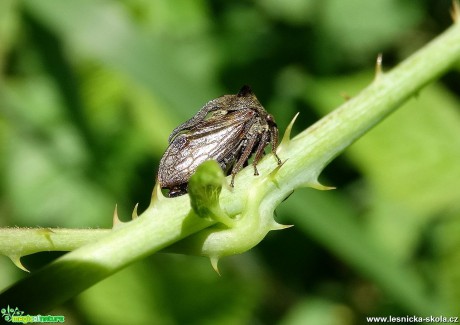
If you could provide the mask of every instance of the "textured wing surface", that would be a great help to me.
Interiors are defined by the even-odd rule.
[[[226,115],[221,116],[217,119],[205,121],[193,127],[186,133],[176,136],[173,140],[160,161],[160,167],[159,180],[162,187],[170,187],[179,185],[187,182],[196,169],[202,162],[212,159],[220,161],[238,148],[244,136],[247,123],[254,117],[255,112],[251,110],[241,110],[232,112]]]

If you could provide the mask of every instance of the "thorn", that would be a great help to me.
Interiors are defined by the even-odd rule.
[[[52,228],[46,227],[48,228],[41,228],[37,229],[40,230],[38,231],[44,234],[42,235],[49,235],[51,233],[55,233]]]
[[[281,162],[281,164],[277,165],[277,167],[267,175],[268,179],[274,183],[277,188],[279,188],[279,184],[275,178],[276,175],[282,166],[286,163],[288,159],[284,160],[286,161]]]
[[[218,265],[219,257],[215,256],[211,257],[210,256],[210,261],[213,268],[218,275],[221,276],[220,271],[219,273]]]
[[[382,53],[379,53],[377,56],[375,70],[375,76],[374,81],[377,80],[381,79],[380,78],[383,74],[382,65],[383,61],[383,57]]]
[[[460,6],[457,0],[453,0],[452,2],[452,6],[450,10],[450,12],[452,19],[454,23],[458,23],[460,20]]]
[[[281,143],[280,147],[281,146],[284,144],[290,143],[289,142],[291,138],[291,134],[292,128],[294,124],[294,123],[299,115],[299,111],[293,118],[287,127],[284,134]]]
[[[139,203],[136,203],[136,204],[132,213],[132,218],[133,220],[138,218],[138,213],[137,211]]]
[[[54,232],[51,228],[39,228],[38,231],[38,233],[42,234],[47,241],[54,247],[54,244],[52,239],[51,236]]]
[[[337,189],[335,188],[337,187],[327,186],[321,184],[317,181],[316,181],[313,183],[308,184],[308,188],[309,187],[319,190],[330,190]]]
[[[31,272],[26,268],[25,268],[21,262],[20,257],[16,256],[9,256],[9,257],[14,264],[19,268],[29,273]]]
[[[153,189],[151,199],[150,206],[154,206],[155,205],[159,202],[165,199],[165,198],[162,192],[161,193],[161,188],[158,181],[157,181]]]
[[[286,225],[280,224],[276,222],[273,222],[271,230],[281,230],[289,228],[295,226],[293,225]]]
[[[113,216],[113,227],[112,227],[113,229],[118,227],[122,225],[124,223],[119,219],[117,209],[117,204],[116,204]]]

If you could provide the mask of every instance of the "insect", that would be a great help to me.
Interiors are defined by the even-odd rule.
[[[278,142],[278,128],[272,115],[268,114],[259,102],[249,86],[243,86],[236,95],[226,95],[212,100],[205,104],[196,115],[187,121],[175,128],[169,137],[169,146],[161,159],[157,178],[162,189],[169,189],[169,197],[175,197],[187,193],[188,180],[202,162],[212,159],[217,161],[226,175],[232,175],[230,186],[234,187],[234,179],[236,175],[243,167],[247,166],[250,155],[255,154],[252,164],[254,169],[254,176],[258,175],[257,164],[265,153],[265,148],[271,143],[271,150],[278,164],[282,163],[276,153]]]

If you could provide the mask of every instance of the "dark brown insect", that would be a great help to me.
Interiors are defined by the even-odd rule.
[[[277,126],[272,115],[268,114],[259,102],[249,86],[243,86],[237,95],[225,95],[210,101],[193,117],[173,130],[169,138],[169,145],[160,162],[158,180],[162,189],[169,189],[169,197],[179,196],[187,193],[188,180],[202,162],[212,159],[216,160],[227,175],[232,175],[231,184],[233,188],[235,175],[247,164],[250,156],[254,153],[254,158],[252,164],[254,168],[254,175],[258,175],[257,164],[265,153],[264,150],[269,143],[278,164],[282,164],[276,153],[278,142],[278,131]]]

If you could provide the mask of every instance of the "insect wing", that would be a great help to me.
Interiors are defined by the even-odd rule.
[[[224,96],[214,99],[210,101],[194,116],[174,129],[170,135],[168,139],[169,143],[171,143],[176,135],[182,132],[190,129],[194,127],[205,120],[206,116],[210,113],[223,109],[225,102],[231,101],[229,99],[236,96],[230,95],[224,95]]]
[[[162,187],[171,187],[186,183],[199,165],[206,160],[213,159],[219,161],[230,154],[238,148],[242,139],[248,123],[254,116],[255,112],[251,110],[242,110],[229,113],[216,120],[214,119],[203,121],[190,129],[188,133],[181,134],[175,137],[162,158],[160,162],[160,170],[159,179]]]

